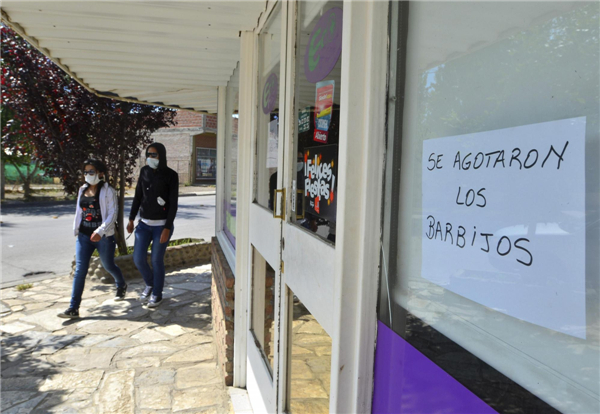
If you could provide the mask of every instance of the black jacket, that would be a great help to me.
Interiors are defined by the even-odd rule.
[[[157,143],[152,143],[146,150],[146,155],[149,147],[154,147],[159,154],[159,167],[155,170],[148,166],[144,166],[141,170],[137,184],[129,218],[131,221],[135,220],[139,209],[140,217],[151,220],[160,220],[167,219],[164,228],[171,229],[174,221],[178,206],[178,188],[179,184],[177,172],[167,167],[166,152],[164,145]],[[158,197],[162,198],[166,203],[163,207],[158,203]]]

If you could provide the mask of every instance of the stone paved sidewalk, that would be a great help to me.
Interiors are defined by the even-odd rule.
[[[211,323],[210,289],[211,281],[210,264],[169,273],[166,280],[163,303],[156,310],[148,309],[136,300],[143,286],[141,279],[130,282],[127,299],[121,302],[113,301],[114,287],[87,281],[80,312],[81,318],[74,320],[59,319],[56,314],[68,307],[72,280],[67,276],[35,283],[33,288],[20,292],[14,288],[2,289],[0,308],[2,398],[0,411],[5,414],[18,413],[168,413],[231,413],[231,404],[221,371],[217,368],[216,352]]]

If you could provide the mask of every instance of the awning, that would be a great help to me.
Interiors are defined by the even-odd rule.
[[[156,1],[40,1],[3,0],[2,5],[2,20],[60,66],[89,90],[101,96],[212,113],[217,112],[217,87],[226,85],[240,57],[240,31],[253,30],[266,6],[266,1],[213,2],[195,1],[182,2]]]

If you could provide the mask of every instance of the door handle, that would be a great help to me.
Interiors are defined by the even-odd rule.
[[[301,198],[302,213],[301,215],[296,213],[296,219],[304,219],[304,200],[305,202],[304,190],[298,188],[297,193]]]
[[[278,218],[284,220],[285,212],[286,191],[285,187],[281,189],[275,189],[274,191],[273,204],[273,216],[274,218]],[[282,193],[282,199],[281,214],[277,216],[277,197],[278,193]]]

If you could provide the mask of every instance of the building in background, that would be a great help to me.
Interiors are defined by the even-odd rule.
[[[217,115],[210,115],[184,110],[179,110],[175,119],[175,124],[168,128],[159,129],[151,136],[154,142],[159,142],[165,145],[167,152],[167,160],[169,167],[175,170],[179,175],[180,184],[214,184],[216,179],[216,167]],[[137,170],[133,175],[136,176],[140,168],[145,165],[145,152],[141,152]]]

